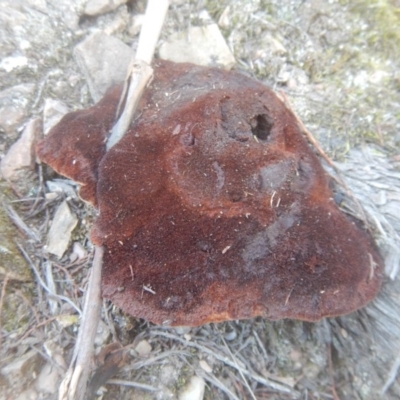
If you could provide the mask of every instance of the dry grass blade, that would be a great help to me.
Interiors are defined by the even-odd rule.
[[[214,376],[213,376],[202,371],[198,371],[197,374],[205,380],[207,381],[216,387],[227,395],[230,400],[241,400],[219,380]]]
[[[388,375],[389,375],[381,391],[381,392],[383,396],[386,392],[395,381],[399,370],[400,368],[400,355],[398,355],[394,363],[393,364],[391,369]]]
[[[157,389],[155,387],[137,382],[130,381],[119,379],[109,379],[107,382],[107,384],[121,385],[124,386],[133,387],[144,390],[151,391],[156,391]]]
[[[2,203],[3,207],[6,211],[8,215],[11,220],[16,226],[33,240],[38,243],[40,243],[40,239],[36,233],[26,225],[26,224],[17,213],[12,206]]]
[[[161,360],[168,358],[175,355],[179,356],[188,357],[190,356],[190,353],[182,351],[176,350],[172,350],[168,351],[165,351],[162,353],[147,360],[139,361],[132,364],[127,370],[139,369],[147,367],[151,365],[154,365]]]
[[[220,334],[221,339],[229,353],[237,368],[241,377],[242,377],[243,381],[249,392],[253,400],[257,400],[255,395],[253,391],[243,373],[241,367],[240,369],[236,359],[230,349],[222,335]]]
[[[219,349],[215,348],[211,349],[198,343],[190,341],[190,342],[175,335],[170,333],[155,330],[150,333],[153,336],[160,336],[174,340],[179,342],[183,344],[187,347],[192,347],[197,349],[201,351],[214,357],[223,363],[233,368],[237,371],[257,382],[260,384],[273,389],[279,392],[286,393],[292,393],[291,389],[285,386],[269,380],[265,378],[260,376],[253,371],[244,368],[234,362],[228,357],[220,354]]]
[[[54,293],[46,284],[43,280],[40,274],[35,265],[29,256],[26,250],[18,243],[16,243],[18,247],[32,269],[39,283],[46,291],[50,296],[56,299],[66,302],[72,306],[78,313],[80,315],[82,315],[82,312],[78,306],[67,297]]]

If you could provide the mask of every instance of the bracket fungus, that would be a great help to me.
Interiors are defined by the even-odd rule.
[[[68,114],[37,147],[39,158],[60,173],[82,184],[81,196],[99,209],[99,215],[91,231],[92,242],[105,248],[102,284],[103,295],[130,314],[159,324],[196,326],[204,323],[263,316],[271,319],[290,318],[312,321],[348,313],[360,308],[375,297],[381,285],[383,265],[372,238],[359,222],[344,214],[334,202],[328,176],[302,134],[295,116],[271,90],[257,81],[236,72],[157,60],[154,64],[154,79],[141,99],[136,117],[123,139],[106,153],[106,141],[115,119],[122,86],[113,87],[99,103],[89,109]]]

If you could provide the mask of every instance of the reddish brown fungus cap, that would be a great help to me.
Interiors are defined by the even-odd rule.
[[[142,98],[136,118],[126,136],[106,154],[104,145],[112,126],[121,89],[115,87],[93,108],[67,115],[38,146],[39,157],[60,173],[82,183],[81,196],[98,207],[100,214],[92,230],[92,239],[95,244],[105,246],[103,294],[126,312],[159,324],[190,325],[263,316],[273,319],[292,318],[313,321],[354,311],[375,297],[381,284],[382,262],[369,235],[335,205],[325,172],[300,132],[296,119],[272,91],[260,83],[238,73],[191,65],[156,61],[154,80]]]

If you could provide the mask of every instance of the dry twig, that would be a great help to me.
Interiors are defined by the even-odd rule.
[[[27,252],[18,242],[17,245],[24,257],[25,258],[32,269],[37,279],[39,284],[48,292],[50,296],[54,297],[56,299],[64,301],[71,305],[78,313],[80,315],[82,315],[82,312],[77,305],[73,302],[67,297],[54,293],[46,284],[43,280],[33,261],[32,261]]]
[[[244,375],[242,371],[242,369],[238,368],[239,366],[236,359],[232,353],[225,340],[222,336],[220,333],[220,335],[221,339],[228,351],[231,357],[237,368],[242,379],[250,394],[253,399],[253,400],[257,400],[255,395],[247,380]]]
[[[97,329],[97,323],[93,324],[93,321],[98,322],[101,309],[101,282],[102,260],[104,248],[96,245],[90,280],[86,293],[82,321],[74,351],[73,357],[65,378],[60,386],[59,399],[70,400],[80,398],[85,399],[86,387],[91,368],[90,369],[94,350],[93,345]]]
[[[152,75],[152,69],[150,65],[158,39],[169,4],[169,0],[149,0],[146,11],[145,18],[140,36],[138,48],[135,60],[129,68],[122,95],[119,105],[124,104],[124,108],[119,119],[114,126],[106,145],[107,151],[120,140],[126,133],[133,118],[144,90]],[[74,351],[73,357],[66,377],[60,385],[59,400],[73,400],[85,398],[89,375],[90,375],[94,344],[94,340],[100,316],[101,304],[101,281],[102,259],[104,251],[104,247],[96,247],[91,276],[88,287],[82,321]]]
[[[37,243],[40,243],[40,239],[36,233],[25,224],[25,223],[17,213],[14,209],[14,208],[7,204],[3,203],[3,207],[11,220],[16,226],[19,229],[27,235],[33,240]]]
[[[155,330],[150,333],[153,336],[159,336],[171,339],[179,342],[183,344],[188,347],[192,347],[197,349],[201,351],[214,357],[221,362],[231,367],[237,371],[248,377],[250,377],[255,381],[264,386],[269,387],[279,392],[286,393],[290,393],[293,391],[291,389],[285,386],[275,382],[273,382],[259,375],[252,370],[248,367],[243,367],[233,361],[225,355],[221,355],[219,351],[215,348],[211,349],[198,343],[192,342],[170,333],[157,330]]]

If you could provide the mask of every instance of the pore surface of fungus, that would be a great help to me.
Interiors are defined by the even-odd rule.
[[[57,171],[82,183],[81,196],[99,208],[99,216],[90,234],[94,243],[105,247],[103,274],[103,295],[127,312],[159,324],[190,325],[263,316],[273,319],[292,318],[314,321],[327,316],[335,316],[356,310],[375,297],[381,284],[382,262],[371,237],[362,227],[339,210],[334,201],[328,177],[304,138],[293,115],[272,91],[257,81],[235,72],[156,60],[154,80],[143,96],[137,113],[126,136],[106,153],[104,145],[114,121],[121,87],[115,87],[93,108],[67,115],[38,146],[38,156]]]

